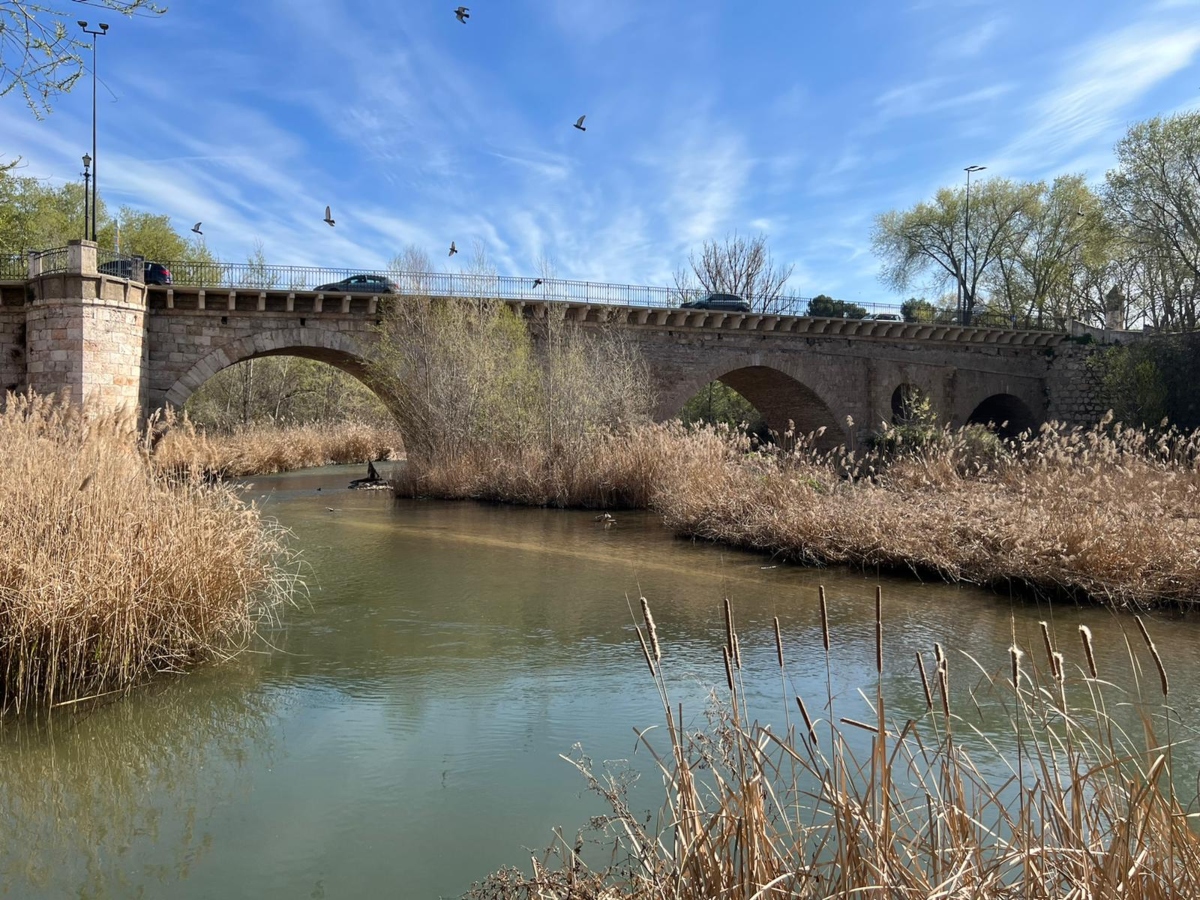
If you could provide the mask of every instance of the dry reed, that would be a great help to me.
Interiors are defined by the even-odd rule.
[[[0,428],[0,711],[60,704],[130,687],[156,672],[179,671],[192,662],[236,651],[247,642],[258,622],[292,586],[278,565],[286,553],[280,533],[228,489],[156,474],[141,451],[132,421],[120,415],[86,415],[46,398],[9,396]]]
[[[1161,701],[1141,696],[1134,663],[1127,688],[1090,679],[1085,672],[1051,679],[1014,640],[1008,673],[987,676],[973,690],[961,719],[948,698],[915,718],[887,719],[882,677],[873,693],[859,692],[875,722],[852,717],[861,704],[828,690],[822,730],[797,696],[806,730],[777,732],[750,719],[727,643],[721,647],[728,689],[709,732],[687,732],[671,705],[663,672],[651,669],[661,699],[669,753],[654,747],[647,728],[636,733],[660,772],[665,795],[657,826],[631,809],[621,774],[596,774],[586,756],[566,757],[612,810],[593,824],[610,864],[591,870],[581,860],[580,847],[559,839],[527,875],[508,868],[472,890],[473,900],[652,900],[766,900],[770,898],[961,898],[965,900],[1157,900],[1200,896],[1200,841],[1174,788],[1172,741],[1156,737],[1156,722],[1172,712]],[[1130,704],[1140,710],[1143,728],[1126,730],[1105,711]],[[1010,724],[987,736],[973,725],[985,705]],[[899,710],[906,698],[885,698]],[[947,662],[938,647],[939,672]]]
[[[154,434],[153,464],[160,470],[177,474],[191,472],[220,477],[240,477],[271,474],[324,465],[361,463],[403,457],[403,443],[398,429],[353,422],[297,425],[253,425],[226,433],[207,431],[196,427],[187,417],[169,410],[156,415],[151,424]]]

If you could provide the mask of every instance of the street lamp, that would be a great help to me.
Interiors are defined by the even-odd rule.
[[[98,173],[98,166],[96,140],[96,83],[97,79],[96,70],[96,37],[104,35],[107,31],[109,26],[104,23],[99,23],[99,31],[88,30],[88,21],[78,19],[77,23],[85,33],[92,36],[93,62],[92,68],[93,80],[92,115],[92,157],[95,167],[92,177],[92,194],[91,203],[92,225],[91,241],[95,242],[97,238],[96,229],[96,220]]]
[[[969,238],[970,178],[972,173],[985,170],[986,166],[971,165],[963,169],[966,173],[965,220],[964,239],[964,269],[970,254]],[[961,292],[959,324],[967,324],[965,320],[968,307],[968,300],[973,300],[973,296],[969,291],[967,283],[967,274],[964,270],[963,279],[963,288]]]
[[[85,152],[82,158],[84,170],[83,175],[85,191],[84,194],[85,206],[84,239],[86,240],[88,235],[89,227],[89,199],[88,188],[90,176],[89,168],[92,162],[92,157]]]

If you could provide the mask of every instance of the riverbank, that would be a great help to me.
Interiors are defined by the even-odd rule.
[[[1066,596],[1120,608],[1194,605],[1200,597],[1200,484],[1196,469],[1200,435],[1113,429],[1106,423],[1088,431],[1050,426],[1022,446],[986,438],[978,429],[929,432],[920,446],[857,454],[843,450],[819,454],[801,440],[794,450],[753,452],[747,440],[729,432],[686,430],[677,425],[646,425],[596,436],[575,460],[557,460],[546,450],[534,460],[494,452],[451,463],[410,461],[398,494],[593,508],[645,507],[657,510],[676,534],[766,553],[807,564],[910,570],[956,582],[1015,586],[1049,596]]]
[[[231,489],[164,475],[148,463],[131,420],[118,416],[88,416],[43,398],[11,396],[0,418],[0,712],[52,706],[126,689],[157,673],[180,671],[197,662],[234,653],[246,646],[260,621],[290,593],[291,580],[279,564],[288,557],[280,529],[264,523],[256,509],[243,503]]]
[[[155,421],[152,460],[159,471],[177,473],[192,472],[214,477],[231,478],[271,474],[328,465],[366,463],[372,461],[402,459],[404,454],[404,444],[398,429],[360,422],[343,422],[301,425],[254,425],[226,433],[202,430],[187,419],[168,413]]]

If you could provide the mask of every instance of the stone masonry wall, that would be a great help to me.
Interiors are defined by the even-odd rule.
[[[1089,427],[1099,422],[1109,407],[1104,396],[1101,382],[1093,365],[1096,358],[1112,349],[1106,345],[1065,342],[1054,349],[1048,372],[1048,398],[1046,418],[1072,426]]]
[[[139,411],[143,404],[142,382],[145,345],[145,287],[139,283],[100,275],[70,274],[45,276],[38,280],[35,299],[26,311],[27,358],[28,386],[39,393],[57,393],[77,405],[89,400],[110,409],[122,407]]]

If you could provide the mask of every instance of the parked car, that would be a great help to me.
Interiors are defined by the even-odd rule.
[[[379,294],[398,293],[399,289],[398,285],[381,275],[364,274],[351,276],[340,281],[326,284],[316,287],[315,291],[325,293],[350,292],[357,292]]]
[[[904,320],[901,315],[893,313],[878,313],[866,317],[866,320],[874,321],[895,322],[903,322]]]
[[[148,285],[172,285],[172,276],[170,271],[164,264],[144,261],[143,282]],[[132,259],[117,259],[102,264],[97,268],[100,273],[116,277],[128,279],[132,277]]]
[[[714,293],[703,298],[682,303],[680,308],[740,312],[751,312],[751,306],[747,301],[737,295],[720,293]]]

